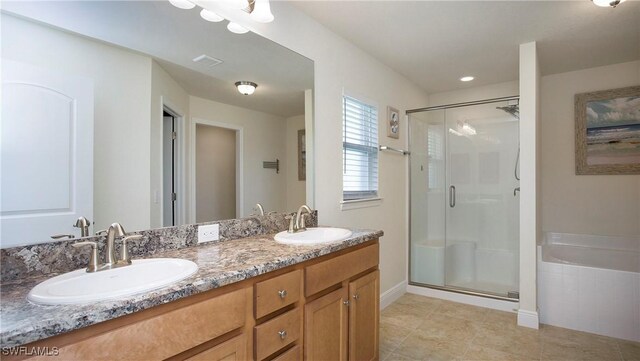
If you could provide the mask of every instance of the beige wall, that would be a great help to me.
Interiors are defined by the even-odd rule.
[[[640,84],[640,61],[638,61],[545,76],[542,79],[541,96],[542,130],[542,231],[603,235],[640,235],[640,175],[575,175],[574,114],[574,94],[586,92],[611,89]]]
[[[404,115],[404,110],[426,106],[429,101],[426,93],[402,76],[285,2],[271,2],[272,10],[277,17],[286,21],[267,24],[243,23],[256,32],[313,60],[315,73],[314,105],[315,113],[314,126],[315,152],[315,207],[319,212],[320,224],[385,230],[385,235],[381,240],[380,262],[381,274],[381,291],[385,292],[407,280],[408,206],[407,180],[408,172],[408,158],[392,153],[381,153],[379,159],[379,192],[383,200],[381,204],[373,207],[342,211],[340,205],[342,194],[341,164],[342,150],[342,95],[344,90],[353,94],[359,94],[378,103],[380,114],[379,133],[380,144],[401,148],[407,147],[407,122],[402,116],[400,140],[386,138],[386,127],[384,121],[387,106],[394,106]]]
[[[256,203],[261,203],[266,211],[285,211],[285,194],[287,169],[285,136],[286,132],[286,120],[281,117],[196,97],[190,95],[190,115],[193,120],[203,120],[227,124],[243,128],[243,177],[244,181],[243,192],[243,217],[253,213],[252,209]],[[273,169],[264,169],[262,161],[274,161],[280,159],[280,174]]]
[[[179,158],[178,163],[185,163],[186,154],[181,154],[182,142],[189,143],[189,94],[157,63],[152,60],[151,77],[150,141],[150,228],[157,228],[162,227],[162,212],[163,202],[162,191],[163,187],[162,180],[162,166],[163,104],[169,106],[174,111],[179,113],[183,117],[178,120],[177,131],[181,135],[176,142],[177,154]],[[177,185],[176,194],[181,198],[177,205],[183,204],[182,200],[187,194],[186,189],[189,173],[185,171],[186,167],[175,171],[186,177],[185,182]],[[178,209],[177,224],[181,224],[186,209]]]
[[[95,230],[103,229],[113,222],[122,222],[125,229],[131,231],[149,228],[150,211],[149,176],[149,128],[150,110],[148,100],[151,95],[151,59],[138,54],[65,32],[56,30],[11,16],[2,13],[2,57],[62,73],[67,73],[92,79],[94,83],[94,209]]]
[[[286,199],[285,210],[291,212],[297,210],[297,208],[306,203],[306,181],[299,181],[298,172],[298,131],[305,128],[305,115],[291,117],[286,119],[286,165]]]
[[[517,96],[519,93],[519,82],[517,81],[494,84],[485,86],[473,87],[453,91],[430,94],[429,97],[429,106],[434,106],[473,101],[512,96]]]
[[[236,131],[197,123],[195,136],[196,148],[195,160],[196,168],[196,222],[200,223],[223,219],[231,219],[236,218]]]
[[[640,175],[575,175],[575,166],[574,95],[578,93],[616,88],[640,84],[640,61],[631,62],[544,76],[541,78],[540,97],[541,129],[540,150],[542,231],[602,235],[640,235]],[[434,105],[512,95],[518,94],[518,81],[430,95],[430,105]]]

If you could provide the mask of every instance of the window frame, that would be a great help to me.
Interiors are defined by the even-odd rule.
[[[350,203],[380,200],[379,193],[379,148],[379,108],[377,103],[359,95],[343,92],[341,100],[342,102],[342,126],[341,130],[342,142],[342,202],[343,206]],[[375,125],[375,138],[369,140],[373,141],[371,146],[349,142],[346,139],[346,113],[347,97],[361,105],[375,110],[375,118],[373,122]],[[348,150],[359,153],[367,158],[368,166],[368,175],[366,180],[368,183],[367,189],[357,190],[345,190],[346,156]],[[365,131],[372,128],[367,128],[363,123],[362,130]]]

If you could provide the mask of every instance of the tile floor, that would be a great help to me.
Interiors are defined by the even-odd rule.
[[[503,312],[410,294],[406,294],[381,312],[380,351],[380,360],[390,361],[413,360],[485,360],[490,361],[513,360],[549,360],[568,361],[572,360],[625,361],[640,361],[640,343],[632,342],[550,326],[542,325],[540,331],[516,326],[516,314]]]

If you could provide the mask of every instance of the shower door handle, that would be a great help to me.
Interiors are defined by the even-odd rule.
[[[449,188],[449,204],[451,208],[455,207],[456,203],[456,189],[454,185],[451,185]]]

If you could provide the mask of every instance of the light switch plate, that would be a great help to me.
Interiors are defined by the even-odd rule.
[[[210,225],[202,225],[198,226],[198,244],[212,241],[219,240],[219,224],[214,224]]]

